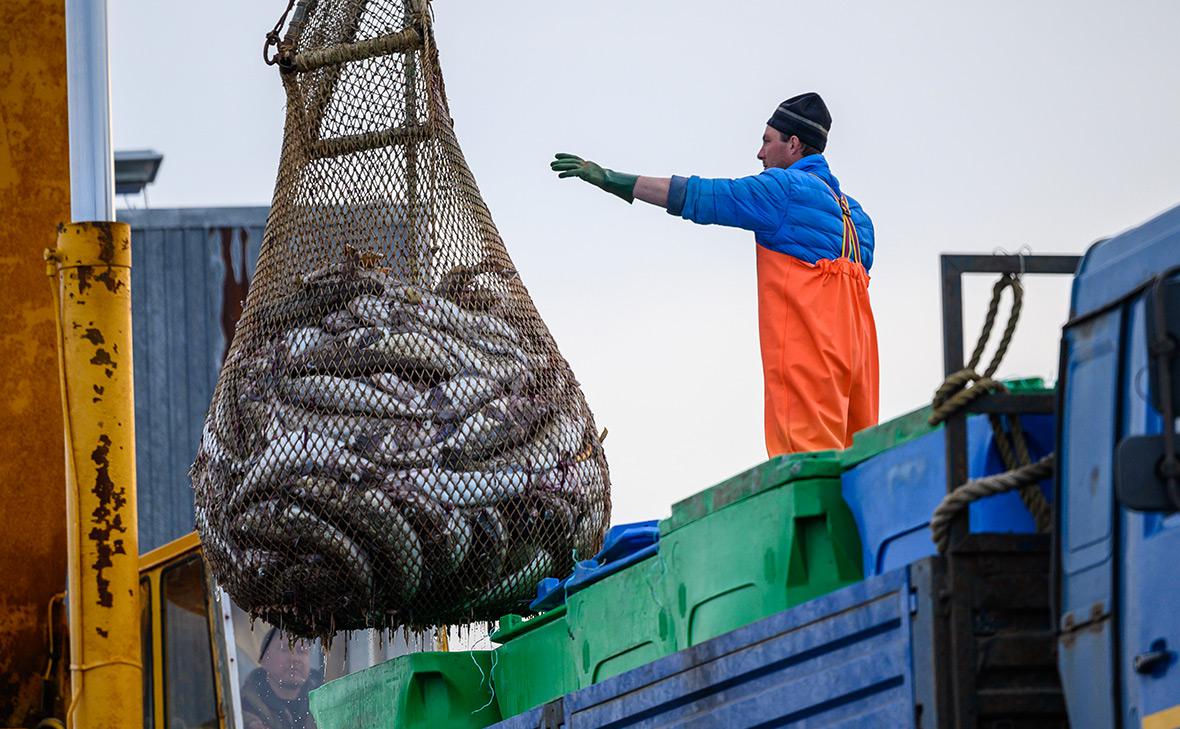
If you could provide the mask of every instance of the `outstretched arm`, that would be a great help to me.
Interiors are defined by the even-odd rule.
[[[764,233],[776,230],[781,224],[790,197],[784,181],[766,173],[735,179],[668,178],[646,177],[617,172],[571,154],[560,153],[550,165],[560,178],[577,177],[631,203],[636,199],[667,209],[672,214],[700,224],[716,224]]]
[[[559,178],[577,177],[623,199],[629,203],[636,199],[665,208],[667,207],[669,190],[671,179],[640,176],[617,172],[571,154],[559,153],[551,164],[551,169],[559,174]]]

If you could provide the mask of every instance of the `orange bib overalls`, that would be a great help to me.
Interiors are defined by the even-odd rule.
[[[869,277],[861,262],[859,241],[846,198],[829,189],[841,208],[844,224],[841,258],[820,260],[814,265],[758,245],[757,262],[760,337],[765,387],[765,430],[768,455],[841,448],[850,446],[853,433],[878,423],[879,373],[876,331],[868,293]]]

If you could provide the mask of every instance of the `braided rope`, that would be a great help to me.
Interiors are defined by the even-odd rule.
[[[1013,295],[1012,306],[1005,329],[989,367],[984,373],[984,377],[992,377],[1006,353],[1009,346],[1022,310],[1023,300],[1023,288],[1019,278],[1011,274],[1004,274],[993,288],[993,293],[985,324],[967,368],[973,369],[979,364],[997,315],[1000,299],[1005,288],[1011,288]]]
[[[934,411],[929,420],[930,425],[937,425],[975,400],[991,392],[1000,391],[1002,385],[992,378],[1007,352],[1023,307],[1023,288],[1019,278],[1011,274],[1004,274],[994,286],[991,300],[981,333],[969,362],[965,368],[949,376],[935,393],[933,400]],[[1003,291],[1011,288],[1013,300],[1007,323],[994,355],[985,372],[981,375],[976,371],[995,324]]]
[[[1004,429],[1004,419],[993,413],[989,418],[993,431],[994,441],[1006,468],[1010,470],[1029,465],[1032,461],[1020,418],[1008,418],[1009,430]],[[1039,532],[1045,532],[1050,528],[1052,519],[1051,507],[1038,486],[1032,485],[1021,489],[1019,493],[1021,500],[1032,516]]]
[[[933,513],[930,526],[933,539],[940,553],[945,553],[949,544],[949,531],[954,518],[971,503],[979,499],[1017,489],[1030,487],[1039,489],[1038,483],[1052,475],[1054,468],[1055,454],[1050,454],[1035,463],[999,474],[970,481],[959,487],[945,497]]]
[[[383,130],[317,140],[311,143],[309,149],[309,156],[314,159],[336,157],[357,152],[401,145],[408,145],[426,141],[431,138],[432,130],[429,126],[399,126]]]
[[[311,71],[322,67],[409,51],[415,51],[423,48],[423,37],[421,31],[414,26],[401,31],[354,43],[340,44],[298,54],[294,60],[295,69],[301,73]]]
[[[933,399],[933,412],[928,422],[932,425],[939,424],[989,393],[1008,391],[1000,381],[993,378],[1009,347],[1023,307],[1023,287],[1019,277],[1012,274],[1003,274],[993,287],[992,296],[980,335],[967,367],[951,374],[937,390]],[[1009,473],[1031,463],[1031,457],[1019,418],[1008,418],[1009,430],[1004,429],[1004,419],[997,415],[989,415],[995,443],[1003,462]],[[1050,528],[1052,516],[1051,508],[1038,486],[1034,483],[1021,489],[1019,496],[1035,521],[1038,531],[1043,532]],[[991,361],[982,375],[976,371],[993,330],[998,314],[1002,295],[1005,289],[1012,290],[1012,305],[1006,325]],[[955,490],[947,499],[959,492]]]
[[[1002,383],[992,378],[982,376],[970,369],[964,369],[950,375],[936,393],[933,401],[934,409],[928,421],[930,425],[937,425],[982,397],[990,393],[1007,391]]]

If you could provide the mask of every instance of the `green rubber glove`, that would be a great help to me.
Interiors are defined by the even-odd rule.
[[[564,153],[558,153],[550,164],[552,170],[559,173],[558,178],[577,177],[623,199],[630,204],[634,199],[634,189],[638,176],[618,172],[602,167],[594,162],[585,160],[575,155]]]

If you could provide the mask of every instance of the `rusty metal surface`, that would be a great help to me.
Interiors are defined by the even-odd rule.
[[[45,255],[55,270],[55,296],[60,307],[61,381],[66,442],[66,487],[69,613],[72,697],[66,723],[96,729],[132,726],[142,720],[141,693],[127,688],[141,686],[140,618],[137,597],[138,579],[130,267],[130,229],[124,222],[68,223],[59,227],[56,248]]]
[[[54,244],[56,224],[69,218],[69,178],[64,4],[59,0],[11,0],[0,4],[0,208],[6,217],[0,233],[0,327],[0,382],[4,382],[5,396],[0,399],[0,435],[4,456],[0,461],[0,517],[8,536],[0,547],[0,572],[4,577],[0,594],[0,726],[35,724],[42,700],[41,674],[45,669],[49,651],[46,625],[49,602],[65,588],[66,554],[63,447],[53,315],[41,252]]]
[[[135,399],[137,430],[136,443],[141,553],[151,550],[193,531],[193,497],[187,471],[194,458],[206,410],[258,256],[263,229],[269,209],[265,207],[234,208],[147,209],[118,211],[118,219],[131,224],[134,243],[132,268],[134,353],[136,365]]]

